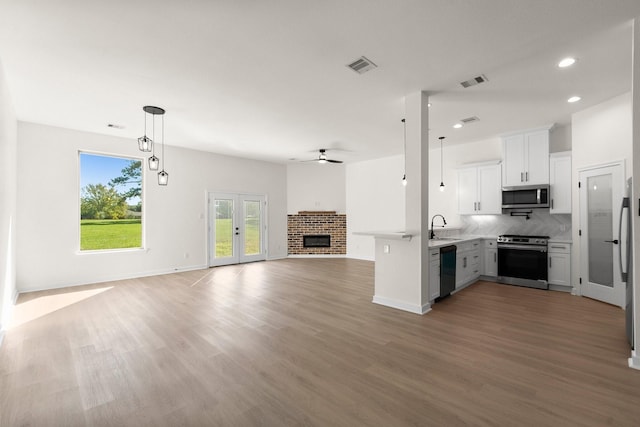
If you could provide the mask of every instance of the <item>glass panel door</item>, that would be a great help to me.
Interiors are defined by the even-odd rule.
[[[580,276],[582,280],[581,291],[582,295],[618,306],[623,307],[624,303],[624,284],[618,267],[619,263],[619,249],[620,239],[618,225],[622,199],[624,191],[623,165],[619,163],[613,165],[593,168],[580,171],[579,176],[580,188],[579,192],[580,202],[580,227],[581,232],[579,245],[580,251]]]
[[[227,193],[209,193],[209,266],[215,266],[262,260],[266,259],[265,210],[266,205],[264,196]]]
[[[247,256],[260,254],[262,245],[261,220],[261,202],[257,200],[248,200],[244,199],[244,248],[243,255]]]
[[[587,177],[587,184],[588,249],[589,281],[604,286],[613,287],[614,283],[613,276],[613,261],[612,241],[614,240],[613,219],[612,178],[611,174]]]

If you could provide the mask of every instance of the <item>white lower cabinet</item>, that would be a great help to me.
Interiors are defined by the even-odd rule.
[[[486,239],[484,242],[484,268],[482,274],[489,277],[497,277],[497,244],[496,239]]]
[[[571,285],[571,244],[567,243],[548,243],[548,284],[570,287]]]
[[[440,248],[436,249],[431,249],[429,252],[429,300],[432,301],[440,296]]]
[[[481,271],[481,263],[480,240],[472,240],[474,241],[465,242],[457,245],[456,262],[456,289],[459,289],[479,278]]]

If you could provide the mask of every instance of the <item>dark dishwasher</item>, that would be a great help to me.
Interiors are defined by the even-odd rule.
[[[455,289],[456,277],[456,245],[451,245],[440,248],[440,295],[438,301],[448,296]]]

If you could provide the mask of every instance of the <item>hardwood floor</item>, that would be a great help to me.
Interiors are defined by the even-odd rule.
[[[373,262],[345,259],[286,259],[20,295],[14,326],[8,331],[0,351],[0,426],[150,426],[203,425],[424,426],[489,425],[495,426],[640,425],[640,372],[627,368],[629,349],[624,333],[624,311],[602,303],[561,293],[479,282],[435,305],[433,311],[423,317],[373,304]]]

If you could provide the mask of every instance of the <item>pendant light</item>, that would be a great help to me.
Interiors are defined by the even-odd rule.
[[[159,167],[159,160],[155,155],[155,147],[153,147],[152,152],[152,156],[148,159],[148,163],[149,169],[153,171],[157,171]],[[153,125],[152,132],[153,140],[155,140],[155,114],[153,114],[152,117],[152,127]]]
[[[144,135],[138,138],[138,142],[139,150],[143,152],[151,152],[153,148],[153,140],[147,137],[147,112],[146,107],[143,107],[144,112]]]
[[[143,109],[145,113],[145,133],[143,137],[138,138],[139,149],[144,152],[152,152],[152,156],[148,158],[148,165],[149,169],[154,171],[158,170],[161,162],[162,162],[162,169],[158,174],[158,184],[165,186],[168,184],[168,173],[164,169],[164,118],[165,110],[162,108],[154,106],[144,106]],[[161,159],[155,156],[154,142],[155,136],[155,116],[161,116],[161,145],[162,143]],[[153,139],[147,137],[147,114],[152,115],[152,131],[151,131]]]
[[[439,188],[440,191],[443,192],[445,188],[445,186],[443,182],[443,140],[446,138],[443,136],[439,137],[439,138],[441,145],[441,182]]]
[[[402,180],[402,184],[403,186],[407,186],[406,170],[406,121],[403,117],[402,121],[404,130],[403,146],[404,164],[404,172]]]
[[[169,174],[164,170],[164,158],[165,160],[164,151],[164,120],[162,117],[162,148],[161,157],[162,165],[162,169],[158,174],[158,184],[164,186],[168,185]],[[163,111],[162,115],[163,113],[164,115],[164,109]]]

